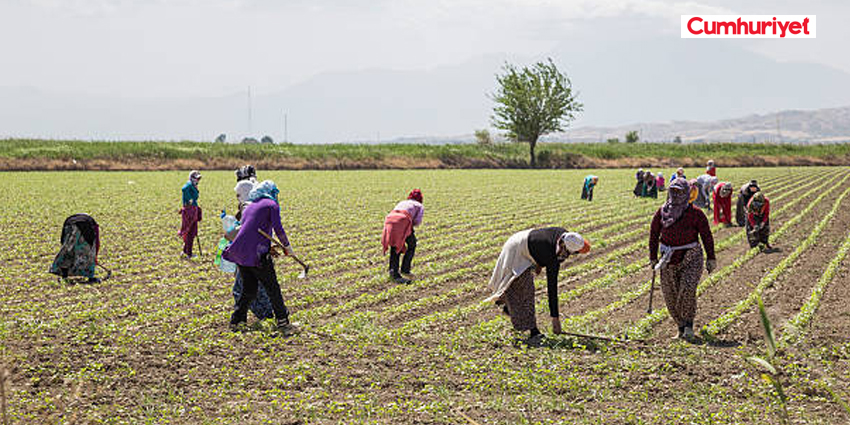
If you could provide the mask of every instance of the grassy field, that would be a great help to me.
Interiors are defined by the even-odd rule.
[[[850,416],[837,401],[850,395],[850,316],[846,307],[850,284],[845,256],[850,247],[850,171],[846,168],[794,168],[720,169],[721,178],[739,184],[756,177],[772,202],[772,241],[782,251],[767,255],[748,248],[741,228],[714,228],[719,268],[700,283],[697,322],[705,341],[693,345],[669,339],[675,331],[656,287],[655,313],[646,314],[650,276],[645,244],[651,215],[663,200],[635,199],[631,194],[633,173],[625,170],[592,170],[601,177],[592,204],[578,200],[585,170],[259,171],[260,179],[274,179],[280,187],[283,221],[296,252],[312,266],[309,279],[295,279],[300,267],[284,258],[276,262],[284,297],[303,333],[291,339],[272,338],[272,321],[254,324],[254,331],[238,335],[227,331],[233,278],[212,265],[214,247],[221,235],[216,211],[235,208],[233,172],[205,172],[200,189],[206,219],[199,230],[205,256],[191,262],[179,259],[178,212],[185,172],[1,172],[0,250],[0,360],[6,370],[4,403],[9,424],[59,423],[286,424],[377,423],[557,424],[786,423],[779,396],[747,357],[766,352],[756,299],[761,297],[778,336],[777,375],[787,397],[787,423],[846,424]],[[560,306],[565,330],[631,339],[619,343],[553,335],[543,348],[531,349],[515,344],[519,336],[494,306],[482,302],[493,265],[506,238],[518,230],[554,224],[582,232],[594,245],[589,255],[569,259],[560,276]],[[115,271],[112,279],[97,285],[59,283],[46,272],[58,248],[62,220],[75,212],[91,212],[100,223],[103,243],[101,261]],[[384,216],[412,187],[422,187],[426,209],[411,285],[398,286],[388,280],[379,241]],[[548,333],[544,277],[537,277],[538,323]]]
[[[433,168],[524,168],[529,165],[528,144],[500,144],[484,147],[472,144],[448,145],[385,144],[377,145],[342,144],[324,145],[236,145],[192,142],[103,142],[24,140],[0,140],[0,169],[21,170],[85,169],[89,170],[120,169],[134,170],[200,168],[228,169],[243,161],[253,161],[268,169]],[[540,168],[566,168],[625,167],[663,163],[669,166],[699,166],[713,158],[723,166],[808,165],[850,165],[850,144],[805,145],[787,144],[733,144],[729,143],[701,144],[620,143],[574,144],[542,143],[537,149]]]

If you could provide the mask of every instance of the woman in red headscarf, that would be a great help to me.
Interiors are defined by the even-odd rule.
[[[417,242],[413,228],[421,224],[424,212],[422,192],[417,188],[410,192],[407,199],[398,203],[395,207],[386,217],[382,237],[383,253],[390,251],[389,272],[391,279],[400,284],[407,284],[411,282],[409,278],[402,276],[402,274],[410,275]],[[399,269],[400,255],[404,255]]]

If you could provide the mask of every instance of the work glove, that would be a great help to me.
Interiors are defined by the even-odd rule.
[[[706,262],[706,269],[709,274],[711,274],[716,268],[717,264],[716,259],[707,259]]]
[[[551,318],[552,322],[552,330],[554,334],[561,334],[562,332],[560,318],[558,317],[553,317]]]

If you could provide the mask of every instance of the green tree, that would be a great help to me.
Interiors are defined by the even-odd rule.
[[[493,127],[507,131],[507,137],[514,141],[530,144],[530,166],[536,166],[535,147],[540,137],[551,132],[563,131],[583,108],[572,89],[571,82],[567,76],[559,71],[551,59],[546,62],[539,62],[530,67],[517,68],[516,66],[506,63],[503,68],[504,74],[496,76],[498,85],[496,92],[490,96],[496,104],[492,118]]]
[[[682,141],[681,137],[677,135],[674,139],[673,142],[673,143],[677,144],[681,144],[682,142]]]
[[[619,143],[619,138],[614,137],[616,138],[611,138],[607,139],[607,143],[609,143],[614,144]]]
[[[637,132],[633,130],[626,133],[625,138],[626,143],[635,143],[639,141],[639,136]]]
[[[490,132],[486,129],[481,129],[474,132],[475,137],[478,144],[484,146],[488,146],[494,144]]]

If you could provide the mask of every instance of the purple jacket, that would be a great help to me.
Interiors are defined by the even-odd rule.
[[[264,198],[248,205],[242,213],[241,226],[237,235],[233,242],[222,254],[222,258],[245,267],[259,267],[260,259],[270,251],[271,242],[257,230],[261,229],[271,236],[273,230],[276,235],[285,246],[289,246],[289,241],[281,223],[280,206],[272,199]]]
[[[399,210],[406,211],[411,215],[412,221],[413,226],[417,226],[421,224],[423,218],[424,210],[424,206],[417,201],[411,199],[407,199],[398,203],[393,210]]]

